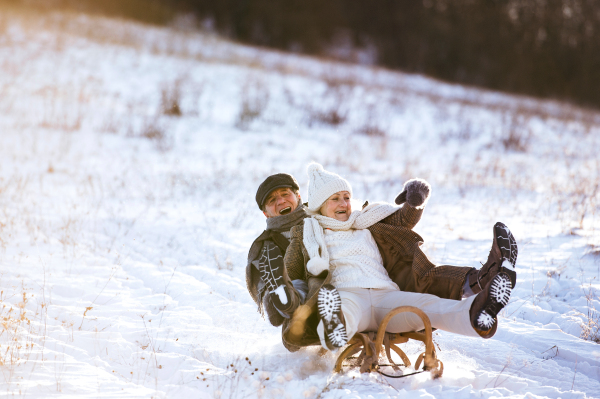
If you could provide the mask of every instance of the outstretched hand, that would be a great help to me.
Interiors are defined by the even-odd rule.
[[[407,181],[404,186],[403,191],[396,197],[395,202],[397,205],[407,202],[410,206],[415,207],[420,207],[424,205],[430,194],[431,190],[429,183],[425,180],[416,178]]]

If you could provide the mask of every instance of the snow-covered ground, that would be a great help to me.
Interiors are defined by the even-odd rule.
[[[600,115],[561,104],[473,89],[381,69],[353,66],[238,45],[209,35],[73,14],[39,14],[0,9],[0,345],[1,395],[31,397],[131,397],[314,398],[499,397],[600,398],[600,189]],[[445,369],[442,379],[433,380],[425,373],[398,380],[351,371],[333,375],[334,356],[319,357],[317,347],[289,354],[281,344],[280,330],[262,320],[246,289],[244,272],[248,247],[266,224],[253,199],[258,185],[269,174],[282,171],[294,174],[306,193],[306,164],[313,159],[350,180],[358,198],[391,201],[407,179],[418,176],[430,181],[434,190],[422,221],[414,229],[425,238],[427,254],[437,263],[476,266],[485,261],[491,244],[493,222],[502,221],[510,227],[519,243],[518,282],[493,340],[477,340],[439,331],[433,334]],[[404,347],[413,361],[422,348],[411,342]]]

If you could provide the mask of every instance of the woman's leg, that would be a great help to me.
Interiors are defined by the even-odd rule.
[[[432,295],[392,290],[370,290],[373,297],[373,312],[376,323],[379,325],[387,313],[398,306],[413,306],[422,310],[429,318],[433,327],[438,329],[463,335],[476,337],[480,336],[471,325],[469,310],[476,296],[461,301],[445,299]],[[386,332],[405,332],[422,330],[424,325],[420,317],[410,311],[394,316],[387,325]]]
[[[347,336],[350,340],[354,335],[355,333],[365,331],[369,325],[372,317],[371,306],[371,296],[370,289],[356,288],[340,288],[338,290],[342,303],[342,312],[344,316]]]

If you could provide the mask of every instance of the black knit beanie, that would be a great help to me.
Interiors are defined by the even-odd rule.
[[[272,191],[278,188],[285,188],[283,187],[291,188],[294,190],[299,190],[299,186],[295,178],[289,174],[284,173],[280,173],[269,176],[260,185],[257,191],[255,199],[261,211],[266,198]]]

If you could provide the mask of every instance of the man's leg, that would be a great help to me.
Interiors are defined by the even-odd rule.
[[[516,283],[516,272],[515,265],[518,253],[516,241],[507,226],[498,221],[493,228],[493,243],[486,263],[479,269],[467,267],[443,265],[439,266],[434,266],[420,250],[416,252],[412,267],[415,271],[416,291],[435,295],[442,298],[455,299],[468,298],[482,291],[498,273],[503,272],[509,276],[513,289]]]
[[[259,271],[262,279],[266,286],[267,294],[274,308],[284,317],[289,318],[296,308],[303,302],[302,297],[307,294],[302,295],[302,284],[290,282],[285,269],[282,252],[277,245],[270,241],[265,241],[262,253],[259,259]],[[307,292],[307,285],[304,291]],[[300,292],[296,287],[300,287]]]
[[[306,297],[308,293],[308,285],[306,281],[302,280],[292,280],[291,282],[293,289],[286,288],[287,298],[291,298],[287,306],[283,305],[278,300],[278,304],[276,307],[274,301],[274,307],[277,311],[281,315],[286,318],[291,318],[293,311],[300,305],[305,303]],[[294,310],[285,312],[279,309],[286,309],[286,307]],[[271,299],[275,299],[274,297]]]

